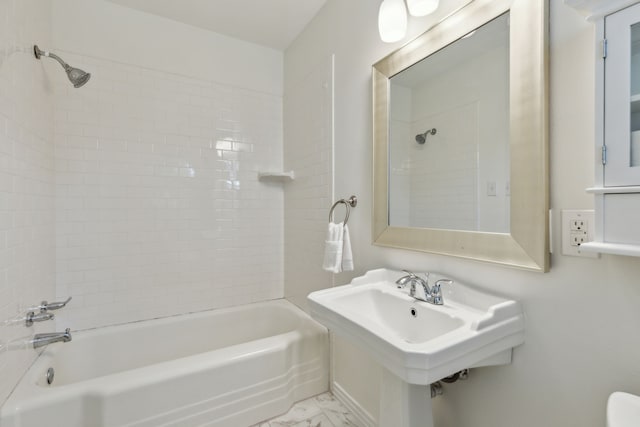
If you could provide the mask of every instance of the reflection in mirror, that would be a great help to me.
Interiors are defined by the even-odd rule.
[[[509,12],[502,15],[392,77],[390,82],[389,117],[389,224],[393,226],[508,233],[510,229],[509,130]]]

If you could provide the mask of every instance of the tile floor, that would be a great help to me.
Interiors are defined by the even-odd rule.
[[[295,404],[290,411],[285,414],[253,426],[254,427],[360,427],[355,418],[342,403],[337,400],[330,392],[327,392]]]

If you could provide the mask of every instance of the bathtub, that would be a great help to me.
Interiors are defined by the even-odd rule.
[[[57,426],[72,427],[94,427],[223,426],[236,427],[249,426],[287,411],[293,403],[328,390],[328,337],[326,329],[286,300],[276,300],[243,306],[140,322],[73,333],[73,340],[68,343],[57,343],[49,345],[28,371],[0,411],[0,426],[5,427]],[[46,381],[48,368],[54,368],[55,376],[51,386]]]

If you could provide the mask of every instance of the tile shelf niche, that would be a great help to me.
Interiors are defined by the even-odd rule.
[[[287,182],[291,181],[295,179],[295,175],[294,171],[258,171],[258,179],[262,181],[270,181]]]

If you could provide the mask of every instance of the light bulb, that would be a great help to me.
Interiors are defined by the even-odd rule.
[[[407,0],[409,12],[412,16],[424,16],[429,14],[433,12],[438,8],[439,0]]]
[[[405,37],[407,28],[407,15],[403,0],[383,0],[380,6],[378,18],[378,22],[380,37],[383,42],[392,43],[400,40]]]

